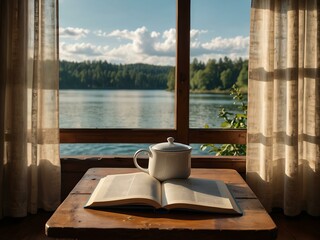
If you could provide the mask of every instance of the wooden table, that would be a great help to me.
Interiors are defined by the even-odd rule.
[[[265,210],[255,195],[243,179],[235,170],[227,169],[192,169],[192,176],[213,179],[219,179],[225,181],[236,200],[243,211],[243,216],[238,216],[222,214],[187,212],[155,212],[151,210],[147,210],[143,211],[139,210],[101,210],[87,209],[83,208],[89,197],[98,183],[99,179],[109,174],[113,174],[135,172],[139,170],[131,168],[91,168],[87,172],[48,221],[45,227],[47,236],[57,238],[94,239],[159,239],[163,240],[174,239],[193,239],[191,240],[203,239],[275,239],[277,234],[277,229],[275,224],[269,215]]]

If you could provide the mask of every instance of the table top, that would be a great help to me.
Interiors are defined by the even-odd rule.
[[[83,207],[87,201],[101,178],[111,174],[137,172],[138,170],[134,168],[90,168],[51,217],[46,224],[45,228],[47,236],[58,238],[99,239],[146,239],[175,239],[179,238],[186,239],[212,239],[215,237],[219,239],[264,239],[275,239],[277,234],[277,229],[275,224],[255,195],[237,171],[230,169],[192,169],[191,176],[201,178],[223,180],[227,185],[243,212],[243,216],[225,214],[175,211],[170,212],[157,212],[150,210],[104,210],[88,209]]]

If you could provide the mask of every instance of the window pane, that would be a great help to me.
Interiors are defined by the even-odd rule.
[[[173,128],[174,124],[173,120],[174,110],[174,93],[161,90],[73,90],[60,90],[60,127],[63,128]]]
[[[97,156],[106,155],[120,155],[133,156],[136,151],[140,149],[149,149],[150,144],[60,144],[61,157],[79,155],[99,155]],[[206,155],[207,153],[200,151],[200,144],[191,144],[192,148],[192,155]]]
[[[60,146],[61,156],[86,155],[126,155],[133,156],[134,153],[139,149],[148,149],[149,144],[60,144]]]
[[[235,113],[239,112],[238,106],[234,104],[234,100],[230,94],[230,88],[235,82],[241,87],[244,94],[247,89],[247,64],[249,40],[250,8],[251,0],[243,0],[239,1],[229,0],[222,1],[218,0],[191,0],[191,7],[190,58],[191,63],[190,68],[190,87],[191,91],[190,98],[190,128],[203,128],[208,125],[211,128],[220,128],[225,119],[218,116],[222,108],[231,113]],[[244,102],[247,101],[245,96]],[[232,115],[227,116],[232,117]]]
[[[174,93],[167,91],[167,82],[172,73],[175,62],[175,0],[152,1],[148,0],[66,0],[60,0],[59,7],[60,15],[60,128],[174,128]]]

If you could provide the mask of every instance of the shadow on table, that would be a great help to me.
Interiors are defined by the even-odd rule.
[[[182,220],[199,220],[212,219],[237,218],[242,216],[235,214],[219,213],[205,212],[187,209],[176,209],[172,210],[160,209],[155,209],[151,207],[146,206],[131,206],[125,205],[127,206],[122,206],[103,208],[94,208],[98,211],[110,212],[114,213],[134,216],[148,218],[164,218]]]

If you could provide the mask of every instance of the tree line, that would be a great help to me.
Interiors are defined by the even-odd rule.
[[[234,60],[227,57],[217,60],[213,59],[209,59],[207,63],[202,62],[195,58],[190,65],[190,89],[194,91],[222,90],[227,90],[231,88],[236,83],[240,88],[247,89],[248,79],[248,60],[244,60],[241,58]],[[168,89],[173,91],[174,87],[174,78],[175,80],[174,69],[169,73],[168,82]]]
[[[105,61],[92,61],[76,62],[60,61],[60,80],[59,78],[60,89],[166,89],[167,83],[168,73],[172,67],[170,66],[159,66],[144,64],[112,64]]]
[[[174,83],[175,75],[175,68],[171,66],[162,66],[146,64],[113,64],[106,61],[95,61],[71,62],[62,60],[60,63],[60,89],[162,89],[173,90],[175,85]],[[206,63],[199,61],[195,58],[190,65],[190,89],[196,91],[214,90],[218,89],[223,90],[229,89],[236,82],[238,86],[246,88],[248,79],[248,60],[239,59],[233,60],[226,57],[223,59],[216,60],[214,59],[210,60]]]

